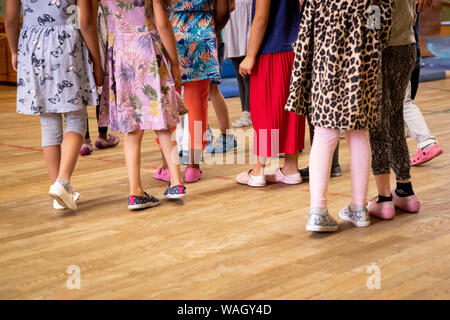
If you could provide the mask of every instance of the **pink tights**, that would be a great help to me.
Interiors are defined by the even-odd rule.
[[[310,154],[309,173],[310,184],[311,208],[327,208],[327,199],[328,187],[332,162],[332,156],[340,136],[340,130],[322,128],[316,126],[315,129],[314,139]],[[352,203],[359,205],[366,205],[368,188],[369,170],[371,163],[371,156],[368,130],[346,130],[345,133],[346,140],[350,150],[351,166],[352,198]]]

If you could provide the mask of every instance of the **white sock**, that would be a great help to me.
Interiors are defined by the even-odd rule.
[[[61,184],[66,190],[68,192],[70,192],[70,181],[68,180],[58,178],[56,181],[57,182]]]
[[[354,212],[363,211],[365,208],[365,206],[352,203],[349,206],[350,210]]]
[[[328,215],[328,209],[326,208],[312,208],[311,206],[310,211],[310,213],[313,214],[318,214],[324,216]]]

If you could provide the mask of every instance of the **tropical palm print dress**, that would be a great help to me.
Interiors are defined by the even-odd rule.
[[[214,12],[213,7],[216,0],[177,0],[172,7],[171,19],[175,34],[179,56],[183,82],[208,79],[220,79],[217,48],[217,43],[214,20]]]
[[[180,95],[176,92],[174,82],[170,71],[170,65],[155,26],[152,2],[151,0],[100,0],[106,20],[108,35],[107,70],[102,93],[100,111],[100,126],[110,126],[112,131],[129,132],[148,129],[157,130],[165,130],[177,126],[179,115],[187,112]]]
[[[60,0],[56,1],[44,0],[22,0],[23,24],[20,34],[18,48],[17,112],[25,114],[58,113],[72,112],[80,110],[88,105],[97,105],[96,86],[88,50],[76,25],[75,17],[77,0]]]

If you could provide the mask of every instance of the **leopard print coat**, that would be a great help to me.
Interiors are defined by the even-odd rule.
[[[295,58],[286,110],[310,117],[311,125],[332,129],[355,130],[365,130],[375,126],[381,109],[382,97],[382,67],[381,63],[382,51],[388,44],[390,34],[392,5],[393,1],[385,0],[305,0],[298,39],[294,44]],[[375,21],[379,12],[379,25],[367,25]],[[369,10],[370,5],[376,6]]]

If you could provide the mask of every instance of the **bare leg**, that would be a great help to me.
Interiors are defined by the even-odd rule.
[[[129,192],[130,195],[141,196],[145,196],[142,186],[140,173],[141,167],[141,144],[144,133],[143,129],[135,132],[126,133],[124,140],[124,148],[125,160],[127,168],[128,174],[130,191]]]
[[[285,161],[284,165],[282,169],[283,174],[287,175],[296,174],[298,173],[298,153],[294,153],[296,154],[285,154]]]
[[[55,182],[58,176],[59,172],[61,156],[61,146],[59,145],[54,145],[56,146],[51,146],[43,147],[43,152],[44,158],[47,168],[52,184]]]
[[[173,186],[177,185],[182,184],[180,169],[178,158],[178,154],[176,142],[171,139],[172,134],[172,130],[166,130],[162,131],[156,131],[158,136],[163,154],[163,160],[165,163],[166,167],[168,167],[170,172],[170,185]]]
[[[378,175],[374,175],[378,191],[378,194],[382,196],[389,197],[391,196],[390,177],[390,174],[382,174]]]
[[[64,137],[61,147],[61,154],[60,167],[59,171],[58,178],[71,181],[69,180],[72,175],[77,162],[82,144],[85,138],[78,133],[74,132],[67,132]]]
[[[266,158],[257,156],[257,160],[256,163],[254,166],[254,167],[250,173],[254,176],[259,176],[264,175],[264,171],[266,163]]]
[[[229,114],[226,102],[224,98],[219,89],[217,84],[210,84],[210,90],[209,95],[215,110],[216,116],[219,123],[221,133],[226,134],[227,129],[230,129],[230,125]]]
[[[163,169],[167,169],[168,167],[168,165],[166,159],[162,150],[161,151],[162,163],[162,167]]]

